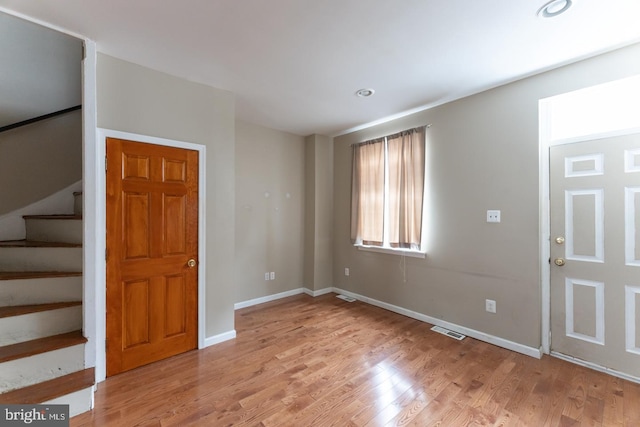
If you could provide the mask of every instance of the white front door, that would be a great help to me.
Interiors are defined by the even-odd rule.
[[[640,133],[555,146],[550,148],[551,311],[551,351],[557,352],[640,378]]]

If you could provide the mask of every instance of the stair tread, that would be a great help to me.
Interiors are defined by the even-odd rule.
[[[23,342],[0,347],[0,363],[27,357],[63,348],[86,343],[87,339],[83,335],[81,330],[71,332],[57,335]]]
[[[82,245],[77,243],[55,242],[40,241],[26,240],[12,240],[10,241],[0,241],[0,247],[60,247],[73,248],[82,247]]]
[[[73,277],[82,276],[82,272],[71,272],[49,271],[25,271],[21,272],[7,271],[0,271],[0,281],[6,280],[27,279],[49,278],[62,277]]]
[[[95,382],[95,372],[94,368],[88,368],[81,371],[74,372],[57,378],[15,390],[0,394],[0,403],[5,404],[36,404],[41,403],[93,386]]]
[[[39,312],[52,310],[75,306],[82,305],[82,301],[72,301],[68,302],[61,302],[41,304],[22,305],[14,306],[0,306],[0,318],[10,317]]]
[[[22,217],[25,219],[46,219],[67,220],[80,220],[82,219],[82,215],[70,214],[57,214],[53,215],[26,215]]]

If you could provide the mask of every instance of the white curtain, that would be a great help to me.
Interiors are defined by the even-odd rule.
[[[389,172],[389,244],[393,247],[413,249],[419,249],[421,241],[424,182],[425,156],[425,127],[420,127],[387,137],[387,144]]]
[[[351,217],[351,239],[353,243],[358,243],[381,246],[383,242],[384,194],[384,138],[357,144],[352,146],[352,194]]]

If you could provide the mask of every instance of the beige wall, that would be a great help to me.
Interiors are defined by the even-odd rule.
[[[76,111],[61,116],[0,133],[0,216],[40,200],[82,179],[82,111]]]
[[[235,302],[241,302],[300,288],[303,284],[304,228],[304,160],[305,146],[303,137],[236,120],[235,173],[236,188],[235,255]],[[264,272],[276,272],[276,278],[267,282],[264,278]]]
[[[206,287],[206,337],[228,332],[234,328],[234,221],[235,194],[234,177],[235,142],[234,127],[234,97],[231,93],[184,80],[99,53],[97,67],[97,113],[98,127],[206,145],[206,261],[207,268]]]
[[[305,138],[305,211],[304,226],[305,230],[304,251],[304,286],[309,289],[313,289],[315,277],[315,220],[315,184],[316,178],[315,155],[315,136],[312,135]]]
[[[541,302],[539,244],[538,99],[640,73],[640,44],[546,73],[381,125],[335,138],[334,167],[334,282],[336,286],[362,295],[535,348],[541,346]],[[427,199],[427,208],[431,219],[426,231],[429,235],[426,259],[407,258],[404,274],[402,257],[356,250],[349,241],[350,183],[350,144],[424,124],[433,124],[427,132],[428,157],[427,164],[430,193]],[[486,224],[487,209],[501,209],[503,221],[499,224]],[[486,298],[497,301],[497,315],[485,312]],[[351,267],[351,277],[344,277],[343,267]]]
[[[333,175],[333,142],[331,138],[319,135],[311,135],[305,138],[305,172],[306,180],[305,203],[305,232],[304,283],[306,288],[315,291],[333,286]]]

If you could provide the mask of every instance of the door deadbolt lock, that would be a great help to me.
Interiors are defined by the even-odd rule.
[[[191,268],[195,267],[196,266],[196,262],[195,259],[189,259],[187,263],[188,267]]]
[[[560,244],[564,244],[565,240],[565,238],[561,236],[560,236],[555,239],[555,241],[556,243],[562,245]]]
[[[555,265],[560,266],[564,266],[566,262],[565,261],[563,258],[558,258],[554,260]]]

